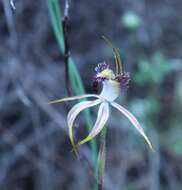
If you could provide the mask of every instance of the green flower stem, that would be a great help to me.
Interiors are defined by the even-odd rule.
[[[64,53],[65,49],[64,39],[63,28],[61,18],[61,11],[59,7],[59,3],[58,0],[48,0],[48,8],[50,15],[52,26],[58,44],[60,49],[61,53]],[[69,64],[69,77],[71,84],[73,90],[76,95],[85,94],[85,90],[79,73],[76,67],[76,65],[73,59],[71,58],[70,57],[68,62]],[[93,162],[93,166],[95,171],[96,171],[97,161],[97,146],[95,138],[94,140],[90,141],[92,153],[93,159],[92,157]],[[86,125],[89,132],[90,131],[93,125],[92,119],[91,118],[91,114],[89,110],[85,110],[84,112],[84,116],[86,121]]]
[[[95,189],[99,190],[103,190],[103,185],[104,177],[105,169],[106,153],[106,139],[107,127],[105,126],[102,131],[101,133],[100,140],[100,145],[98,158],[97,167],[97,188]]]

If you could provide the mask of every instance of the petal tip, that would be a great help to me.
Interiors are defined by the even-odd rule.
[[[156,152],[154,148],[151,143],[150,143],[149,147],[152,152],[155,153]]]
[[[146,136],[144,132],[142,135],[149,147],[152,152],[155,152],[155,150],[151,142],[147,136]]]
[[[79,156],[79,149],[78,151],[79,147],[78,145],[73,145],[75,146],[72,145],[71,153],[72,152],[75,154],[77,158],[79,158],[78,154]]]

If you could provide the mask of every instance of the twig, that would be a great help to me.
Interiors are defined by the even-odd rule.
[[[65,6],[64,13],[64,17],[68,17],[69,9],[69,1],[67,0],[65,0]]]
[[[69,4],[68,0],[65,0],[64,16],[62,21],[63,29],[64,47],[65,46],[64,50],[64,54],[65,70],[65,77],[67,92],[69,96],[71,95],[71,91],[69,77],[69,66],[70,50],[68,40],[68,16],[69,8]]]
[[[10,3],[11,7],[15,10],[16,8],[14,2],[14,0],[10,0]]]
[[[9,2],[7,0],[3,0],[3,3],[5,15],[8,29],[10,36],[10,44],[12,48],[12,49],[17,50],[18,48],[16,47],[18,42],[17,43],[18,38],[17,40],[17,35],[14,19],[13,12],[11,8],[12,7],[13,7],[14,3],[13,5],[13,1],[10,1],[10,5]],[[10,6],[11,4],[11,7]]]

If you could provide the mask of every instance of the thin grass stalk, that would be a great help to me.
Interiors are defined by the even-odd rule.
[[[48,0],[48,8],[50,15],[52,26],[56,39],[60,49],[61,53],[64,54],[65,48],[64,40],[64,36],[63,27],[61,19],[61,9],[60,11],[58,0]],[[73,91],[76,95],[85,94],[85,90],[79,73],[76,67],[76,65],[74,61],[70,56],[68,60],[69,67],[68,71],[69,77]],[[91,141],[90,141],[92,153],[92,159],[94,170],[95,171],[96,171],[97,165],[97,147],[96,140],[94,139]],[[90,131],[93,125],[93,121],[92,121],[90,112],[89,110],[85,110],[84,113],[85,120],[86,122],[87,130]]]

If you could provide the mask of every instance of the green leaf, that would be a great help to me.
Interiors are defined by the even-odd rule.
[[[65,47],[64,41],[64,37],[62,23],[62,16],[60,6],[58,0],[48,0],[48,8],[50,15],[52,26],[55,36],[61,52],[63,55]],[[69,58],[69,76],[71,84],[72,87],[75,94],[77,95],[81,95],[85,94],[85,91],[82,80],[79,73],[75,63],[73,59],[71,58]],[[95,139],[91,141],[91,146],[93,158],[93,165],[96,172],[97,156],[97,146],[96,141]],[[92,121],[90,112],[89,110],[85,110],[84,113],[86,124],[88,131],[90,131],[93,125],[93,121]]]

